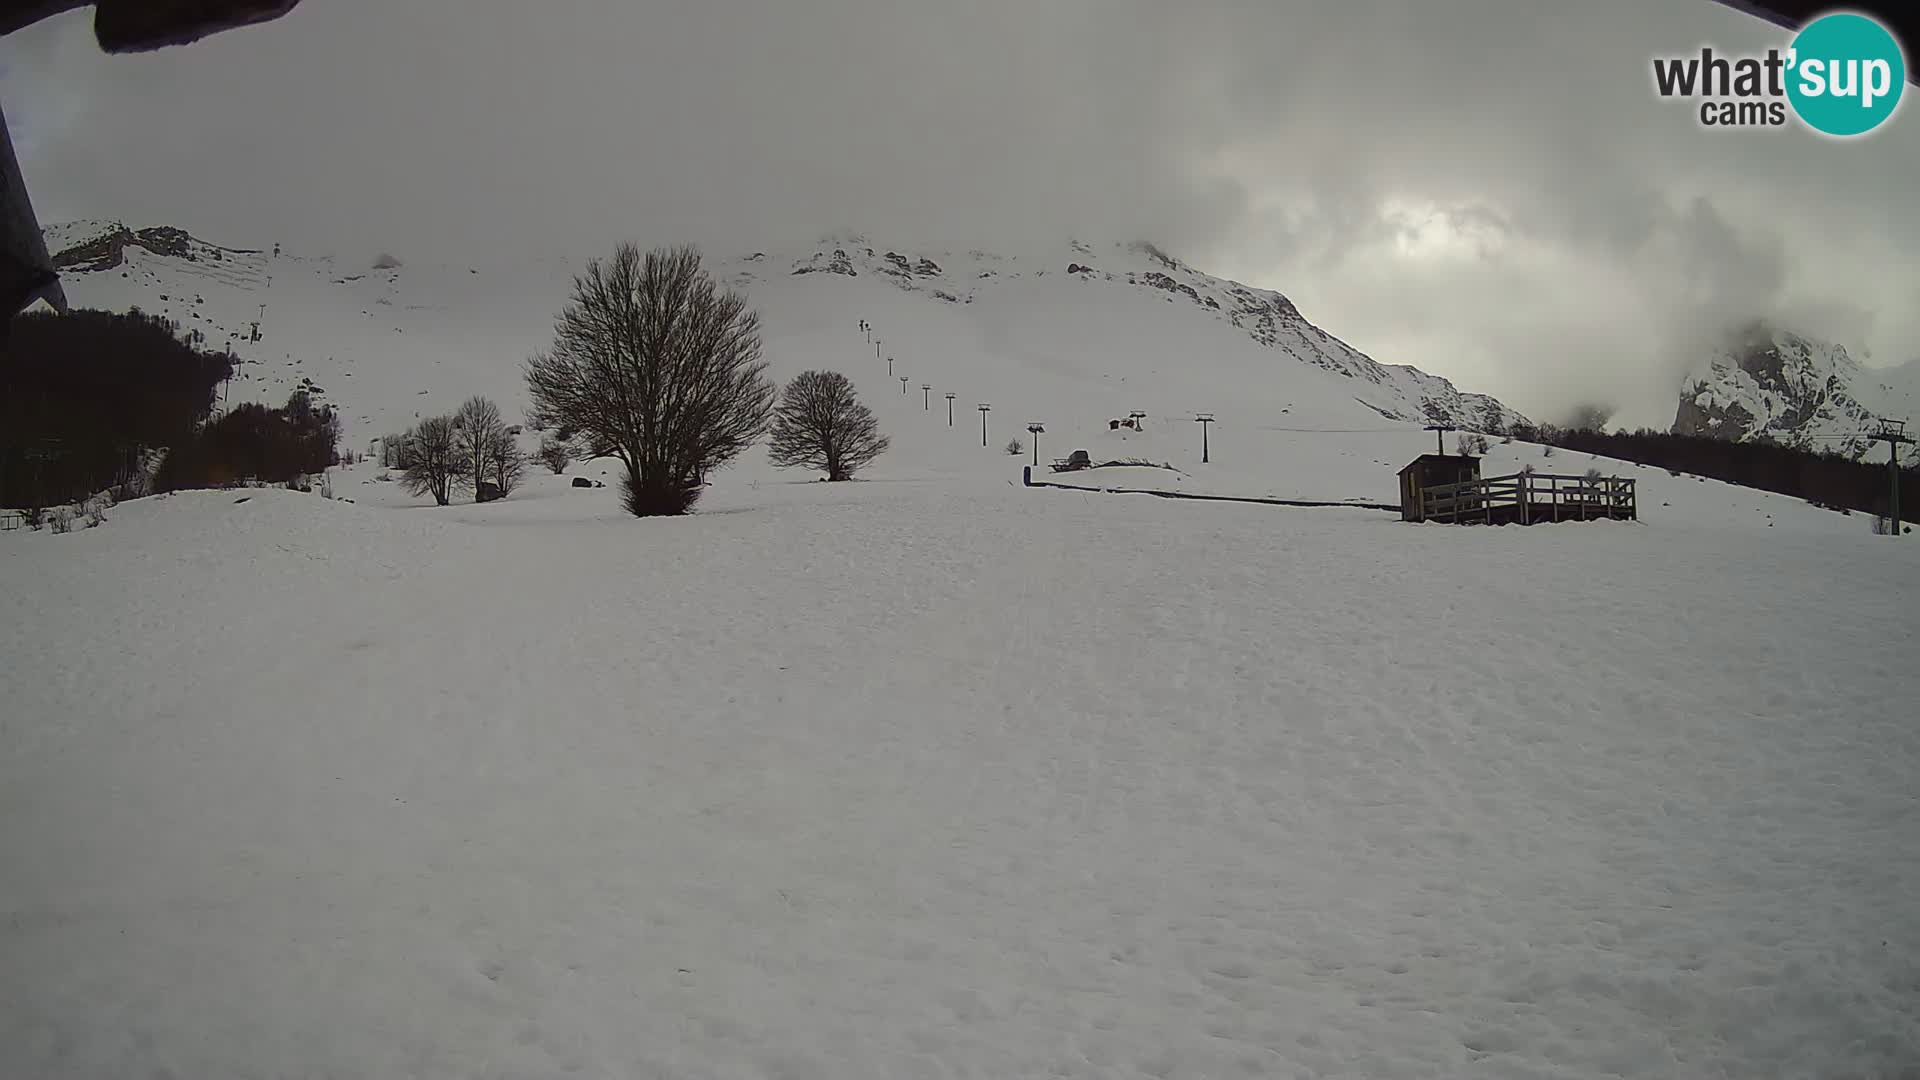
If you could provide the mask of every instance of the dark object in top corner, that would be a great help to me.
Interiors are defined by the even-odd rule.
[[[95,6],[95,36],[100,48],[109,53],[141,52],[188,44],[213,34],[279,18],[292,10],[300,0],[73,0],[0,0],[0,34],[8,34],[51,16],[89,5]]]

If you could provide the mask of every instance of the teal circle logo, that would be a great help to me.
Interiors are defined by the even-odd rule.
[[[1864,134],[1878,127],[1894,113],[1906,84],[1906,64],[1900,44],[1886,28],[1867,16],[1845,12],[1825,15],[1805,26],[1791,43],[1787,95],[1796,113],[1808,126],[1827,135],[1844,137]]]

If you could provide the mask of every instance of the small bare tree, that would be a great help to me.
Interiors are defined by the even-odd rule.
[[[1014,438],[1009,440],[1004,449],[1009,456],[1017,456],[1025,451],[1025,445],[1019,438]]]
[[[505,425],[497,405],[483,396],[472,396],[453,415],[458,451],[463,460],[463,472],[477,481],[490,480],[494,470],[493,452],[501,445]]]
[[[778,467],[808,467],[825,471],[830,481],[845,481],[888,449],[891,440],[879,433],[872,411],[857,399],[850,381],[841,373],[811,370],[796,376],[785,388],[774,415],[770,444],[771,461]]]
[[[566,442],[551,435],[543,435],[536,454],[539,461],[557,475],[563,473],[567,465],[574,458],[574,452]]]
[[[424,418],[404,439],[400,460],[404,462],[403,487],[414,496],[431,494],[439,506],[449,505],[455,489],[472,484],[472,478],[466,470],[466,459],[460,451],[459,440],[451,416]]]
[[[636,516],[685,513],[697,501],[705,474],[738,456],[766,431],[775,393],[761,360],[759,321],[739,294],[719,288],[703,269],[697,248],[659,249],[642,256],[633,245],[622,245],[609,262],[594,261],[574,282],[572,297],[557,319],[552,349],[529,359],[525,372],[533,404],[530,423],[576,435],[575,457],[617,457],[625,467],[625,507]]]
[[[493,444],[489,450],[489,477],[497,488],[499,496],[503,498],[520,485],[526,474],[528,458],[518,445],[516,437],[503,427],[496,431]]]

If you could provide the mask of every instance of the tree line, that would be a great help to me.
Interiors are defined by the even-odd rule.
[[[219,387],[234,372],[231,356],[202,351],[177,338],[167,320],[134,312],[119,314],[79,308],[66,314],[35,312],[15,316],[0,365],[0,506],[34,509],[75,502],[102,490],[128,487],[159,447],[177,447],[188,440],[212,412]]]
[[[1645,428],[1630,432],[1607,432],[1590,428],[1523,424],[1512,427],[1506,434],[1518,440],[1645,464],[1799,498],[1819,506],[1888,516],[1890,493],[1890,470],[1888,464],[1856,460],[1833,451],[1816,452],[1761,439],[1737,442],[1697,435],[1682,435]],[[1901,468],[1901,519],[1920,523],[1920,468],[1909,466]]]

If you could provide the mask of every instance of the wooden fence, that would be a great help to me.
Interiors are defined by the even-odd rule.
[[[1632,478],[1529,473],[1520,473],[1423,488],[1420,495],[1419,519],[1450,523],[1529,524],[1578,520],[1638,520],[1635,482]]]

